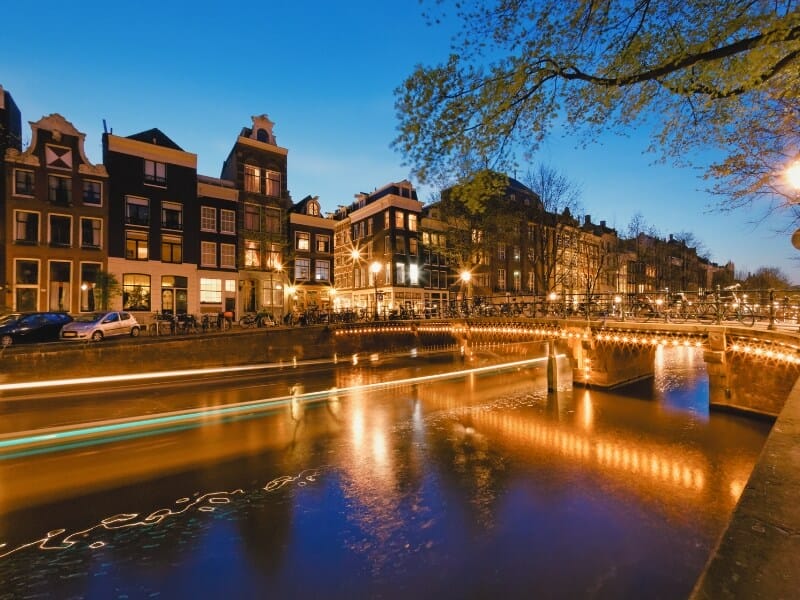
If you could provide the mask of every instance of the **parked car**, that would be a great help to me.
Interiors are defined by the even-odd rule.
[[[14,344],[27,342],[32,343],[58,340],[62,327],[72,321],[72,317],[66,313],[58,312],[31,312],[29,313],[14,313],[4,316],[0,322],[0,345],[4,347]]]
[[[60,336],[62,340],[95,341],[100,341],[107,337],[122,335],[138,336],[141,330],[141,326],[132,314],[122,311],[109,311],[77,315],[73,321],[63,326]]]

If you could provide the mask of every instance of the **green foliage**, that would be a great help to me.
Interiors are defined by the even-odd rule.
[[[112,299],[120,295],[121,291],[121,286],[118,280],[114,274],[106,271],[98,271],[96,276],[95,285],[95,294],[99,310],[109,310]]]
[[[442,64],[418,67],[396,91],[396,108],[401,123],[394,143],[422,182],[428,183],[486,169],[510,172],[521,158],[528,159],[555,124],[591,139],[600,131],[656,127],[651,148],[678,162],[686,162],[694,150],[720,149],[723,157],[706,172],[728,208],[738,206],[762,195],[778,196],[785,208],[794,198],[776,174],[800,151],[799,105],[800,43],[800,8],[797,0],[641,0],[633,3],[620,0],[466,0],[454,3],[432,0],[431,21],[457,19],[464,26],[453,41],[453,53]]]

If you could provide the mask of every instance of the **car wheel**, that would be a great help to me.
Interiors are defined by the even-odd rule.
[[[0,346],[4,347],[11,346],[13,343],[13,339],[11,335],[3,335],[0,339]]]
[[[103,333],[100,331],[96,331],[92,334],[91,339],[92,341],[97,342],[102,341],[104,337]]]
[[[131,337],[138,337],[140,333],[140,329],[137,327],[133,327],[130,332]]]

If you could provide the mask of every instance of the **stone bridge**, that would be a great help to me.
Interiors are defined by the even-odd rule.
[[[754,328],[720,324],[685,324],[668,322],[592,321],[569,319],[525,319],[505,320],[480,318],[453,321],[379,322],[339,326],[334,329],[337,338],[357,336],[378,337],[388,334],[419,337],[420,346],[425,346],[427,340],[445,337],[456,341],[466,351],[485,345],[537,340],[548,341],[551,355],[564,353],[570,360],[574,384],[606,388],[622,386],[654,375],[656,350],[660,347],[681,346],[702,348],[709,377],[709,404],[713,406],[777,416],[800,373],[800,333],[786,329],[771,331],[764,328]]]

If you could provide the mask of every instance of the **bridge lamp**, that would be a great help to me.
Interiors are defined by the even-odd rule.
[[[786,179],[789,184],[792,188],[796,190],[800,190],[800,158],[787,168],[785,172]]]
[[[554,291],[549,294],[548,299],[552,302],[553,302],[557,299],[557,295]]]

